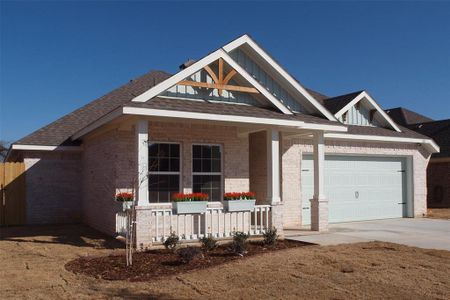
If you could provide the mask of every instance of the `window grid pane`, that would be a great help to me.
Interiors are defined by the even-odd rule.
[[[149,198],[150,202],[170,202],[174,193],[179,193],[180,175],[180,144],[158,143],[149,145]],[[165,172],[176,173],[174,174],[168,174]]]
[[[193,145],[192,151],[193,159],[193,192],[199,192],[208,194],[209,198],[209,201],[221,201],[221,192],[222,188],[221,175],[221,148],[217,145]]]

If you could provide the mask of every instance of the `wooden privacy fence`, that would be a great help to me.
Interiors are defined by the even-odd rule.
[[[0,163],[0,217],[0,226],[9,225],[17,225],[24,224],[26,219],[26,197],[25,174],[25,164],[20,162],[16,163]]]

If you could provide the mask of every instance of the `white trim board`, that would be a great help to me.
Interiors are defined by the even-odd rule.
[[[358,95],[351,101],[336,113],[335,116],[337,118],[341,117],[342,115],[364,98],[368,100],[371,105],[376,109],[392,128],[398,132],[401,132],[400,128],[396,125],[396,124],[384,111],[376,102],[366,91],[363,91]]]
[[[291,85],[301,94],[320,112],[326,117],[330,120],[336,121],[336,118],[322,105],[313,97],[309,93],[305,88],[286,71],[265,51],[254,41],[246,34],[245,34],[240,37],[227,44],[223,48],[226,52],[230,52],[244,44],[246,44],[254,50],[263,59],[274,68],[275,71],[277,72]]]
[[[269,118],[248,117],[244,116],[226,115],[221,114],[201,113],[169,110],[145,108],[133,107],[121,107],[104,116],[76,133],[72,137],[73,141],[120,116],[125,115],[131,115],[155,117],[161,117],[208,121],[228,122],[232,123],[253,124],[272,126],[282,126],[291,127],[295,129],[326,130],[326,131],[347,132],[347,127],[336,121],[336,125],[305,123],[304,121],[288,120]]]
[[[341,124],[333,125],[321,124],[305,123],[304,121],[288,120],[269,118],[263,118],[240,116],[216,114],[179,111],[144,108],[128,107],[123,107],[123,114],[134,115],[175,118],[214,121],[252,124],[269,125],[295,127],[297,129],[308,129],[323,130],[345,132],[347,131],[347,127]]]
[[[276,107],[285,114],[293,114],[290,110],[269,92],[228,55],[223,49],[218,49],[196,62],[192,65],[182,70],[136,97],[131,100],[134,102],[146,102],[175,85],[186,78],[197,72],[206,66],[221,58],[234,69],[247,81],[272,103]]]
[[[90,124],[72,135],[72,140],[75,140],[101,126],[109,122],[122,115],[123,115],[123,109],[124,108],[120,107],[105,115]]]
[[[371,135],[357,135],[341,133],[325,133],[325,139],[360,140],[366,141],[387,142],[410,143],[421,144],[431,153],[438,153],[440,150],[439,146],[432,140],[430,139],[413,138],[401,137],[379,136]]]
[[[39,145],[29,145],[17,144],[13,144],[11,147],[12,150],[19,150],[40,151],[81,151],[82,147],[78,146],[59,146]]]

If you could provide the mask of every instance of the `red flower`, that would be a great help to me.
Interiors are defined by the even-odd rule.
[[[237,200],[244,199],[246,200],[255,199],[255,193],[253,192],[232,192],[228,193],[225,193],[224,196],[224,200]]]
[[[127,192],[124,192],[116,194],[115,199],[116,197],[116,201],[122,202],[127,201],[133,201],[134,197],[133,193]]]
[[[177,193],[173,195],[173,201],[177,202],[186,201],[207,201],[209,197],[208,194],[202,193],[191,193],[187,194],[181,193]]]

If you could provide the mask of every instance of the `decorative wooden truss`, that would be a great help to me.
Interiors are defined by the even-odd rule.
[[[184,80],[179,82],[178,85],[181,85],[206,88],[217,89],[220,96],[222,95],[223,90],[243,92],[250,93],[260,93],[256,88],[232,85],[228,85],[229,82],[237,72],[233,68],[224,77],[224,68],[223,59],[219,57],[218,64],[218,74],[217,76],[209,66],[205,66],[203,69],[207,72],[212,79],[214,83],[199,82],[195,81]]]

